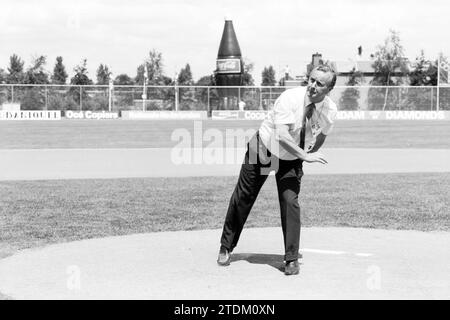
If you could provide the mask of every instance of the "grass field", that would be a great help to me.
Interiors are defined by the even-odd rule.
[[[236,177],[207,177],[203,178],[155,178],[99,180],[36,181],[0,182],[0,258],[9,255],[19,249],[40,246],[45,244],[99,237],[161,231],[221,228],[230,196],[236,181]],[[341,175],[325,176],[304,176],[301,195],[303,226],[341,226],[392,229],[411,229],[427,231],[435,230],[450,231],[450,199],[447,194],[450,189],[450,173],[442,174]],[[280,226],[275,181],[272,175],[264,186],[245,227]]]
[[[182,121],[137,121],[115,120],[63,120],[61,121],[26,121],[0,122],[0,149],[70,148],[145,148],[168,147],[174,146],[177,142],[171,141],[171,134],[175,129],[184,128],[192,132],[194,126],[192,120]],[[357,121],[343,120],[336,122],[335,130],[326,141],[325,147],[340,148],[450,148],[450,121]],[[223,121],[203,120],[202,125],[203,131],[212,128],[216,128],[223,132],[227,129],[255,129],[259,127],[260,121]]]
[[[38,246],[50,243],[113,235],[169,230],[221,228],[226,207],[237,177],[205,178],[191,178],[39,181],[0,182],[0,258],[18,249]],[[349,226],[360,227],[429,230],[450,230],[450,207],[449,202],[450,174],[390,174],[377,175],[305,176],[302,194],[304,203],[303,222],[305,226]],[[180,128],[193,129],[193,121],[79,121],[64,120],[53,122],[0,122],[0,149],[49,148],[122,148],[167,147],[173,145],[170,136],[173,130]],[[326,147],[450,148],[450,123],[443,121],[338,121],[335,130],[326,143]],[[278,212],[274,180],[270,179],[264,188],[247,226],[271,226],[279,224]],[[228,128],[257,128],[261,121],[216,121],[208,120],[202,122],[203,130],[216,127],[223,132]]]
[[[0,259],[20,250],[54,243],[109,236],[161,231],[221,228],[230,196],[235,185],[237,177],[201,177],[195,178],[152,178],[85,180],[13,181],[0,182]],[[303,179],[301,198],[303,226],[340,226],[393,229],[410,229],[426,231],[450,231],[450,173],[423,174],[423,173],[407,174],[353,175],[306,175]],[[172,131],[178,128],[185,128],[192,131],[193,121],[79,121],[64,120],[55,122],[0,122],[0,149],[79,148],[140,148],[169,147],[175,144],[170,138]],[[326,141],[325,147],[376,148],[450,148],[450,121],[339,121],[333,134]],[[274,178],[269,176],[245,227],[258,227],[279,226],[279,212]],[[203,130],[218,128],[222,133],[228,128],[257,129],[260,121],[243,121],[237,122],[208,120],[202,122]],[[0,300],[9,298],[0,293]]]

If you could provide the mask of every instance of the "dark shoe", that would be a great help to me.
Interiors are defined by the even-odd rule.
[[[217,261],[218,265],[222,266],[226,266],[230,265],[231,257],[231,255],[228,249],[221,247],[219,251],[219,253]]]
[[[285,272],[284,270],[285,275],[295,275],[299,273],[299,267],[298,260],[293,260],[295,261],[287,261],[285,267]]]

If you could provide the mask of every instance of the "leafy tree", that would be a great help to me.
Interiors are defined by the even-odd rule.
[[[244,59],[244,69],[242,83],[243,86],[254,86],[254,80],[252,74],[254,67],[254,63],[246,59]]]
[[[175,94],[173,88],[160,88],[156,93],[156,98],[161,99],[164,101],[163,106],[164,109],[171,109],[174,104],[173,102],[174,100]],[[163,75],[161,75],[158,79],[155,85],[164,86],[173,86],[175,81],[171,78],[167,76]]]
[[[241,100],[246,102],[246,109],[257,109],[259,102],[258,96],[256,90],[252,89],[243,88],[241,91]],[[253,79],[252,73],[254,69],[254,63],[248,60],[249,59],[244,59],[244,68],[242,84],[244,86],[254,86],[255,84],[254,77]]]
[[[136,76],[134,82],[138,85],[142,85],[144,84],[145,72],[145,68],[144,64],[142,64],[137,67]],[[148,79],[147,82],[148,84]]]
[[[56,58],[56,62],[53,70],[53,74],[51,78],[52,85],[53,84],[65,84],[67,80],[68,76],[65,67],[63,63],[63,59],[60,55]]]
[[[162,75],[158,80],[157,85],[164,86],[169,86],[174,85],[174,80],[168,76]]]
[[[107,65],[101,64],[100,64],[96,72],[97,85],[109,85],[111,78],[112,73],[109,69]],[[110,90],[106,89],[101,96],[95,96],[92,100],[91,98],[92,102],[91,106],[92,110],[106,110],[108,107],[109,91]]]
[[[135,81],[137,85],[143,85],[146,73],[147,83],[149,85],[169,86],[173,85],[173,79],[164,75],[163,68],[163,63],[162,54],[154,49],[149,52],[149,56],[142,65],[138,66],[137,71],[137,75]],[[162,106],[158,106],[158,108],[171,109],[173,106],[174,97],[174,93],[173,88],[162,88],[151,94],[152,98],[161,100],[166,102]]]
[[[379,45],[377,50],[374,55],[375,60],[373,66],[375,75],[371,82],[372,85],[377,86],[397,86],[403,83],[403,80],[408,71],[407,58],[406,60],[403,47],[401,44],[398,32],[390,29],[390,35],[385,40],[384,45]],[[371,88],[369,91],[369,95],[368,99],[369,109],[376,109],[381,102],[383,105],[382,109],[393,109],[400,106],[401,100],[400,102],[397,94],[390,93],[388,88],[383,89],[375,88]],[[390,103],[388,106],[388,98]]]
[[[339,103],[340,109],[345,110],[359,110],[359,105],[360,91],[356,88],[352,88],[352,86],[357,86],[361,84],[362,80],[362,73],[353,68],[349,76],[349,78],[346,84],[350,88],[346,88],[342,93]]]
[[[400,42],[400,38],[398,32],[390,29],[390,35],[385,40],[384,45],[379,45],[377,50],[374,55],[375,59],[373,66],[375,72],[375,76],[371,83],[375,85],[398,85],[403,83],[403,77],[392,78],[394,73],[400,73],[400,76],[404,76],[408,72],[407,61],[404,53],[404,49]]]
[[[194,84],[197,86],[214,86],[214,75],[205,75],[207,76],[203,76]]]
[[[0,70],[0,83],[2,84],[6,83],[7,79],[7,74],[1,67]]]
[[[428,110],[433,109],[435,102],[432,96],[434,90],[430,87],[426,88],[425,86],[437,86],[437,62],[426,59],[423,49],[412,65],[412,70],[409,74],[410,86],[417,86],[416,88],[402,89],[406,91],[406,105],[402,108],[412,110]]]
[[[180,110],[192,110],[196,104],[197,101],[196,96],[196,90],[188,88],[175,88],[178,90],[180,99]],[[180,70],[177,79],[177,84],[183,86],[190,86],[194,83],[191,70],[189,64],[186,64],[186,66]]]
[[[0,84],[5,84],[7,81],[7,76],[8,76],[6,72],[1,68],[0,69]],[[0,105],[7,101],[9,95],[7,91],[6,94],[0,94]]]
[[[100,64],[98,68],[96,73],[97,83],[99,85],[108,85],[111,78],[112,73],[109,69],[107,65],[101,64]]]
[[[117,90],[115,94],[115,104],[119,109],[123,108],[127,108],[128,106],[133,105],[134,99],[134,93],[135,89],[131,87],[124,87]],[[114,80],[114,86],[127,86],[134,85],[134,80],[126,74],[119,74]]]
[[[208,89],[206,88],[197,88],[195,97],[198,103],[202,106],[202,110],[206,110],[208,105]],[[215,84],[215,79],[214,75],[205,75],[207,76],[203,76],[194,84],[197,86],[214,86]],[[210,101],[218,99],[218,94],[216,89],[209,89],[209,97]]]
[[[193,83],[194,83],[192,74],[191,69],[189,64],[186,64],[186,66],[180,70],[179,75],[178,73],[177,83],[180,85],[193,85]]]
[[[73,85],[79,86],[86,85],[92,85],[93,81],[88,77],[88,73],[86,65],[87,65],[87,59],[83,59],[81,63],[74,68],[75,73],[70,82]],[[86,90],[81,89],[81,97],[80,96],[80,87],[71,87],[70,92],[73,99],[76,103],[81,105],[84,104],[84,110],[89,109],[89,104],[87,98]],[[81,102],[80,99],[81,98]]]
[[[25,75],[24,74],[24,62],[20,57],[15,54],[14,54],[10,57],[10,61],[8,69],[7,82],[10,84],[18,84],[23,83]]]
[[[24,83],[29,84],[48,84],[49,82],[49,76],[47,72],[46,72],[44,68],[46,63],[46,57],[44,56],[40,56],[36,58],[35,58],[32,65],[29,67],[25,74]]]
[[[46,97],[45,90],[39,87],[24,87],[19,94],[20,99],[21,109],[26,110],[41,110],[45,108],[46,104]],[[39,56],[33,60],[32,64],[27,70],[25,74],[24,73],[23,83],[28,84],[49,84],[49,76],[44,67],[46,63],[46,56]]]
[[[437,62],[425,58],[424,52],[422,49],[420,56],[416,57],[415,62],[413,65],[413,70],[409,73],[410,85],[413,86],[437,86]]]
[[[262,81],[261,85],[264,86],[275,86],[276,82],[275,77],[275,71],[273,67],[273,66],[270,65],[269,67],[264,67],[263,71],[262,72]]]
[[[186,88],[177,88],[179,91],[180,106],[180,110],[195,110],[197,105],[196,93],[196,89]]]
[[[163,66],[162,53],[158,52],[154,49],[149,52],[149,56],[146,62],[147,66],[149,83],[154,83],[156,84],[162,78],[163,74]]]
[[[138,66],[137,70],[137,74],[135,80],[136,84],[143,85],[145,76],[145,65],[147,68],[147,83],[150,85],[157,85],[166,81],[163,77],[163,65],[162,54],[154,49],[149,52],[149,56],[144,62],[144,64]]]
[[[87,65],[87,59],[83,59],[82,63],[76,66],[74,69],[75,74],[74,75],[71,79],[70,83],[73,85],[92,85],[93,81],[88,77],[88,73],[86,65]]]
[[[448,86],[444,86],[446,87],[441,86],[439,89],[439,110],[450,110],[450,87]],[[440,53],[438,62],[439,61],[441,65],[449,65],[449,59],[441,53]],[[442,67],[440,69],[441,73],[441,81],[446,78],[448,79],[450,72],[446,71],[444,71]]]
[[[134,83],[133,79],[126,74],[119,74],[114,80],[114,85],[134,85]]]

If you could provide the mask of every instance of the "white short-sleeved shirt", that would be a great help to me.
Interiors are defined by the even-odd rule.
[[[279,158],[285,160],[294,160],[298,158],[291,154],[280,145],[275,138],[275,126],[281,124],[285,124],[289,125],[289,132],[296,144],[300,145],[300,133],[302,125],[304,106],[308,105],[311,103],[306,93],[306,87],[297,87],[283,92],[276,101],[272,110],[269,111],[267,119],[263,121],[259,130],[260,139],[270,152]],[[308,151],[313,148],[319,133],[327,135],[331,132],[337,112],[337,106],[327,95],[321,103],[315,103],[315,109],[311,118],[306,121],[305,144],[304,150]]]

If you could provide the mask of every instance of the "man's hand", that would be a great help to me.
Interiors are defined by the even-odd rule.
[[[304,161],[310,163],[318,162],[323,164],[327,164],[328,163],[327,161],[322,154],[318,152],[313,152],[315,153],[308,153],[306,159],[305,157]]]
[[[317,152],[312,153],[308,153],[301,149],[293,140],[291,136],[288,132],[288,125],[278,125],[276,128],[276,136],[281,146],[291,154],[302,160],[310,163],[314,162],[318,162],[324,164],[329,163],[325,159],[321,153]]]
[[[318,151],[320,149],[324,142],[327,136],[322,133],[319,133],[317,137],[316,136],[316,141],[314,147],[307,153],[314,153]]]

